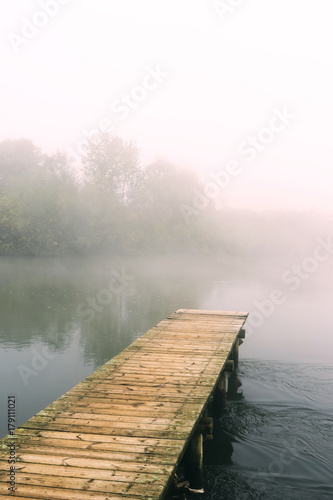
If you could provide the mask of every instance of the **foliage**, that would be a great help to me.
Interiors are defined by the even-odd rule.
[[[42,160],[42,155],[39,149],[29,140],[24,139],[16,140],[7,139],[0,143],[0,190],[3,191],[14,180],[20,179],[24,182],[27,176],[30,176],[32,172],[38,173]]]
[[[204,246],[205,237],[202,233],[202,213],[190,225],[183,219],[179,209],[180,204],[192,202],[194,188],[200,185],[192,172],[179,170],[165,159],[159,159],[144,168],[140,165],[138,149],[134,143],[106,133],[88,140],[82,159],[81,178],[66,154],[58,151],[53,155],[42,154],[32,142],[26,139],[6,140],[0,143],[0,255],[22,255],[41,256],[90,253],[106,251],[126,252],[131,254],[170,250],[175,251]]]
[[[86,178],[89,183],[95,186],[99,192],[104,192],[116,199],[122,206],[130,203],[134,190],[138,188],[140,181],[139,154],[136,145],[131,141],[127,142],[118,137],[106,132],[101,132],[100,134],[88,139],[85,153],[82,156],[82,161]]]
[[[147,166],[141,166],[138,149],[135,144],[109,134],[104,133],[89,140],[82,158],[82,169],[77,171],[67,155],[59,151],[52,155],[43,154],[31,141],[25,139],[0,141],[0,255],[44,256],[89,254],[107,252],[137,255],[163,253],[214,254],[223,258],[224,254],[257,257],[261,255],[289,255],[293,252],[312,252],[313,235],[329,234],[332,218],[325,224],[320,216],[298,213],[259,213],[215,207],[212,199],[202,205],[206,208],[198,208],[198,201],[206,191],[198,178],[191,170],[180,169],[163,158],[158,158]]]

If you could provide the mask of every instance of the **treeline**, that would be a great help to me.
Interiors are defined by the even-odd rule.
[[[158,159],[151,164],[142,166],[138,148],[134,143],[103,132],[97,137],[88,140],[79,168],[67,154],[60,152],[50,155],[44,154],[29,139],[5,140],[0,143],[0,255],[42,256],[88,254],[110,251],[140,254],[164,250],[172,252],[209,249],[210,239],[206,217],[213,207],[184,215],[182,207],[192,207],[194,191],[200,188],[199,182],[193,172],[180,170],[164,159]]]
[[[99,254],[109,252],[133,255],[146,255],[159,253],[213,254],[220,257],[224,255],[249,257],[278,256],[309,253],[316,242],[316,238],[330,234],[333,221],[332,214],[293,212],[258,212],[232,210],[223,205],[220,198],[208,198],[207,184],[212,179],[200,180],[194,172],[177,168],[165,159],[159,159],[148,165],[143,165],[140,159],[139,150],[135,143],[107,133],[103,133],[88,140],[79,165],[65,153],[59,152],[52,155],[43,154],[31,141],[25,139],[13,140],[8,139],[0,142],[0,255],[42,256]]]

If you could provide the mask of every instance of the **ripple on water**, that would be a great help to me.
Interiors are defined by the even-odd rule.
[[[214,440],[205,442],[205,492],[201,500],[244,500],[248,499],[291,500],[327,500],[332,498],[333,485],[332,476],[333,463],[332,394],[333,366],[328,366],[267,362],[253,360],[240,363],[239,378],[242,383],[243,398],[239,400],[229,401],[223,416],[214,422]]]

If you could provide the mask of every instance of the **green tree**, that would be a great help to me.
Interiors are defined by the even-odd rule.
[[[31,175],[41,168],[43,156],[39,149],[29,140],[25,139],[20,139],[16,140],[10,139],[6,139],[0,143],[0,186],[3,191],[8,185],[14,181],[19,181],[24,182],[27,176]]]
[[[200,188],[200,183],[193,171],[180,169],[164,158],[158,158],[146,168],[141,186],[137,193],[135,203],[136,210],[132,222],[133,230],[136,234],[136,240],[141,242],[141,246],[153,249],[178,251],[204,244],[204,238],[200,236],[199,229],[203,214],[199,213],[189,224],[183,217],[181,207],[185,204],[192,206],[195,189]]]
[[[78,248],[83,243],[76,240],[78,233],[76,224],[78,199],[78,186],[72,173],[71,164],[66,155],[60,152],[50,156],[41,153],[29,140],[8,140],[0,143],[0,170],[2,179],[2,188],[0,192],[0,253],[5,254],[42,255],[52,255],[64,253],[70,249]]]
[[[107,132],[104,132],[87,140],[86,152],[82,156],[82,160],[86,182],[93,185],[101,192],[105,192],[117,199],[121,205],[126,205],[131,202],[133,195],[133,191],[137,189],[140,182],[139,153],[138,149],[133,141],[125,141],[121,138],[113,135]]]

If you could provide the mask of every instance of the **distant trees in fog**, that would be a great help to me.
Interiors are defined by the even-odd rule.
[[[164,159],[159,159],[147,166],[141,166],[138,147],[133,143],[107,133],[102,134],[89,140],[85,151],[81,158],[81,167],[79,171],[74,168],[73,161],[64,153],[58,152],[52,155],[43,154],[31,141],[25,139],[1,141],[0,146],[0,255],[26,255],[39,256],[94,253],[104,251],[115,251],[131,253],[143,253],[148,251],[169,249],[175,251],[190,245],[203,244],[204,239],[198,230],[199,218],[190,225],[186,225],[179,212],[179,204],[190,199],[193,187],[198,184],[193,173],[181,171]]]
[[[279,212],[268,212],[260,213],[232,210],[224,207],[220,200],[215,204],[211,201],[200,208],[197,202],[206,187],[193,171],[179,169],[164,158],[158,158],[149,165],[142,165],[137,144],[107,133],[102,133],[88,140],[79,166],[66,154],[59,151],[51,155],[44,154],[30,141],[25,139],[13,140],[8,139],[0,142],[0,255],[45,256],[110,252],[133,254],[162,253],[209,253],[217,255],[271,256],[310,251],[318,236],[325,236],[330,233],[333,218],[326,215]]]

